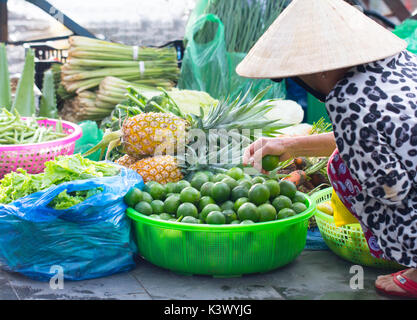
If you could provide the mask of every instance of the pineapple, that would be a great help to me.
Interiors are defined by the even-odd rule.
[[[145,181],[156,181],[161,183],[174,182],[183,179],[183,173],[203,169],[208,169],[219,165],[208,165],[202,168],[197,160],[197,165],[193,165],[180,161],[183,165],[179,166],[179,160],[182,154],[178,153],[174,156],[174,152],[161,153],[157,148],[161,147],[165,151],[165,147],[172,146],[180,141],[187,142],[187,129],[200,129],[205,132],[208,140],[213,141],[224,138],[230,139],[229,134],[231,130],[237,130],[232,138],[242,144],[243,137],[241,133],[241,129],[260,129],[267,136],[277,135],[279,129],[289,126],[281,123],[277,120],[268,120],[263,116],[274,107],[269,101],[261,101],[269,89],[269,87],[261,92],[248,103],[243,103],[250,90],[242,99],[238,98],[231,103],[224,101],[212,106],[206,117],[202,109],[200,116],[194,115],[181,116],[163,112],[159,113],[152,112],[140,114],[125,120],[120,131],[107,133],[101,142],[95,147],[88,151],[86,155],[109,146],[107,156],[114,147],[122,144],[125,152],[131,157],[141,159],[133,164],[126,162],[128,167],[142,175]],[[159,141],[155,138],[159,132],[168,133],[171,138]],[[217,149],[217,154],[224,154],[228,149],[222,150]],[[213,133],[210,129],[223,129]],[[128,158],[120,159],[120,163],[124,163]],[[202,156],[207,159],[208,154]],[[190,146],[185,145],[190,150]],[[153,157],[155,153],[159,155]]]
[[[159,155],[161,156],[150,157],[140,160],[129,166],[130,169],[134,170],[139,173],[142,177],[145,183],[149,181],[155,181],[162,184],[165,184],[169,182],[176,182],[183,179],[183,176],[181,170],[177,164],[176,158],[170,155]]]
[[[118,164],[125,167],[128,167],[134,164],[139,160],[126,154],[126,155],[123,156],[119,158],[116,162]]]
[[[164,149],[164,146],[171,145],[175,145],[179,141],[184,141],[187,127],[189,127],[189,123],[185,120],[179,117],[169,113],[159,113],[152,112],[148,113],[142,113],[136,116],[126,119],[122,127],[122,143],[124,146],[124,151],[129,155],[138,158],[148,155],[154,155],[159,145]],[[162,141],[158,141],[157,136],[161,137]],[[165,148],[166,150],[170,148]]]

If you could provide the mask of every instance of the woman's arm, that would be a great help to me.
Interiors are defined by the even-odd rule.
[[[250,145],[245,151],[243,159],[243,165],[253,165],[258,170],[264,172],[262,169],[262,158],[267,155],[276,155],[280,157],[280,161],[284,161],[293,158],[301,156],[316,157],[323,157],[330,156],[336,148],[335,138],[333,133],[326,133],[324,134],[292,137],[272,138],[263,138],[259,139]]]

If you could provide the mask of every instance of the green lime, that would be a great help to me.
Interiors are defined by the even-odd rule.
[[[243,220],[243,221],[239,223],[241,224],[254,224],[255,222],[251,220]]]
[[[154,200],[151,202],[151,206],[153,210],[153,213],[158,214],[160,214],[164,212],[164,202],[160,200]]]
[[[225,202],[220,206],[222,210],[233,210],[234,208],[234,202],[232,201],[228,200]]]
[[[213,181],[212,180],[214,176],[214,174],[210,171],[204,170],[206,171],[201,171],[200,173],[204,174],[208,177],[209,181]]]
[[[235,180],[238,180],[243,178],[244,177],[244,173],[242,169],[237,167],[236,167],[229,169],[226,174]]]
[[[167,213],[174,215],[176,214],[178,208],[181,203],[179,195],[175,194],[166,199],[164,203],[164,211]]]
[[[270,197],[270,193],[268,187],[262,184],[254,184],[249,191],[249,195],[248,197],[250,202],[255,203],[253,204],[259,205],[265,203]]]
[[[233,208],[236,213],[240,207],[245,203],[249,202],[249,199],[247,197],[244,197],[237,199],[234,204],[234,208]]]
[[[160,216],[156,214],[151,214],[149,217],[156,219],[161,220]]]
[[[291,199],[285,196],[281,195],[279,196],[273,200],[272,204],[275,208],[278,213],[281,209],[287,208],[291,208],[292,204],[292,203]]]
[[[297,189],[294,183],[291,182],[286,180],[282,180],[279,182],[280,188],[280,194],[288,197],[291,199],[294,197],[297,191]]]
[[[149,192],[150,188],[153,184],[157,184],[159,182],[153,181],[148,181],[145,185],[144,191]]]
[[[247,220],[258,221],[259,219],[259,214],[257,208],[253,203],[248,202],[243,204],[242,204],[238,210],[238,216],[240,221]]]
[[[210,212],[207,216],[206,221],[207,224],[225,224],[226,222],[226,218],[221,212],[217,211],[212,211],[214,212]]]
[[[175,193],[167,193],[166,196],[166,198],[170,197],[172,195],[177,194]]]
[[[175,222],[178,220],[175,218],[171,218],[167,220],[171,222]]]
[[[240,179],[238,182],[240,187],[241,186],[245,187],[249,190],[252,186],[252,185],[251,181],[250,181],[246,179]]]
[[[270,192],[270,198],[272,199],[276,197],[280,194],[280,187],[278,181],[270,179],[271,180],[268,180],[263,184],[267,186]]]
[[[299,214],[307,210],[307,206],[303,203],[299,202],[294,202],[291,208],[291,209],[295,211],[297,215],[298,214]]]
[[[230,224],[232,221],[237,220],[237,216],[235,212],[232,210],[228,210],[230,209],[226,210],[222,211],[222,212],[226,219],[226,224]]]
[[[276,219],[276,215],[277,215],[276,209],[272,205],[268,204],[262,204],[256,209],[258,209],[259,217],[259,222],[263,222],[272,221]]]
[[[226,183],[230,188],[231,190],[237,186],[238,186],[238,182],[232,178],[230,177],[228,177],[222,180],[222,182]]]
[[[171,182],[167,182],[169,183],[165,184],[165,189],[168,197],[168,194],[174,194],[176,191],[176,183]]]
[[[229,177],[225,174],[221,173],[214,175],[212,181],[215,182],[219,182],[225,178]]]
[[[180,199],[182,203],[187,203],[185,202],[193,203],[197,204],[199,201],[201,196],[200,192],[196,189],[192,187],[187,187],[183,189],[180,194]]]
[[[191,182],[191,186],[196,189],[199,190],[200,190],[203,184],[207,182],[209,182],[209,180],[208,176],[202,173],[198,173],[192,178]]]
[[[199,219],[194,218],[196,217],[190,216],[186,216],[180,221],[183,223],[199,224]]]
[[[212,198],[208,196],[205,196],[200,199],[198,207],[201,212],[204,208],[205,207],[209,204],[215,204],[215,202]]]
[[[191,185],[188,181],[184,180],[181,180],[176,183],[175,193],[179,193],[184,189],[191,186]]]
[[[245,173],[244,175],[244,179],[246,179],[251,182],[252,180],[252,178],[249,174]]]
[[[291,209],[287,208],[284,208],[279,211],[277,215],[277,220],[283,219],[296,215],[295,211]]]
[[[266,171],[271,171],[277,168],[279,163],[279,157],[274,155],[267,155],[262,158],[262,168]]]
[[[217,203],[221,203],[229,199],[231,191],[229,186],[226,183],[222,182],[216,182],[213,187],[211,196]]]
[[[249,189],[244,186],[240,185],[232,189],[231,195],[231,199],[234,201],[235,201],[240,198],[247,197],[248,197]]]
[[[305,194],[299,191],[297,191],[292,199],[292,200],[295,204],[295,202],[300,202],[305,204],[307,202],[307,198],[306,198]]]
[[[135,210],[140,213],[146,215],[150,216],[149,215],[153,214],[153,210],[151,205],[148,202],[142,201],[135,206]]]
[[[253,185],[255,184],[259,184],[259,183],[261,184],[265,182],[265,179],[263,177],[259,176],[254,176],[256,177],[252,178],[252,181],[251,181]]]
[[[162,213],[158,216],[160,216],[161,220],[165,220],[169,221],[174,218],[169,214],[165,213]],[[174,220],[176,220],[175,218]]]
[[[177,214],[176,216],[179,217],[184,216],[182,217],[191,216],[197,218],[198,216],[198,211],[195,205],[187,202],[188,203],[183,203],[178,207]]]
[[[205,221],[209,213],[215,211],[221,211],[221,209],[218,205],[214,204],[208,204],[208,205],[204,207],[200,214],[200,220],[201,218],[204,222]]]
[[[214,184],[213,182],[207,182],[202,185],[200,190],[201,196],[211,196],[212,186],[213,188]]]
[[[242,222],[239,220],[233,220],[233,221],[229,223],[231,224],[239,224]]]
[[[142,201],[144,201],[150,203],[153,201],[153,197],[147,192],[142,192]]]
[[[127,194],[125,195],[124,199],[126,203],[129,207],[134,208],[136,204],[142,201],[142,191],[137,188],[131,188]]]
[[[166,192],[165,187],[158,183],[153,183],[149,188],[149,193],[152,197],[153,199],[160,200],[164,199]]]

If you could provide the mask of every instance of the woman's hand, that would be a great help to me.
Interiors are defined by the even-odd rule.
[[[297,140],[296,138],[260,138],[249,146],[244,152],[243,161],[243,165],[250,165],[259,171],[266,174],[268,173],[262,169],[262,158],[267,155],[275,155],[279,157],[280,161],[281,162],[295,157],[292,153]]]
[[[336,148],[336,145],[333,133],[326,133],[322,134],[305,136],[286,137],[276,138],[260,138],[249,146],[245,151],[243,158],[243,165],[251,165],[259,171],[266,174],[267,172],[262,169],[262,158],[267,155],[274,155],[278,156],[281,162],[284,161],[301,156],[312,157],[329,157]]]

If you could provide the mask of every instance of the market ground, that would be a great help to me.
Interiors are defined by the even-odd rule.
[[[350,273],[352,265],[336,256],[330,251],[304,251],[294,262],[282,268],[263,274],[246,275],[238,278],[216,278],[205,276],[183,276],[155,266],[144,260],[139,260],[136,268],[130,272],[103,278],[77,282],[65,282],[63,289],[51,289],[48,283],[33,281],[21,275],[0,270],[0,300],[74,299],[78,300],[91,299],[140,300],[169,300],[173,299],[184,300],[210,300],[263,299],[294,300],[298,299],[319,300],[379,300],[387,298],[376,293],[374,287],[374,281],[378,275],[388,273],[393,271],[364,268],[364,274],[363,289],[351,289],[350,285],[351,279],[355,275]]]

